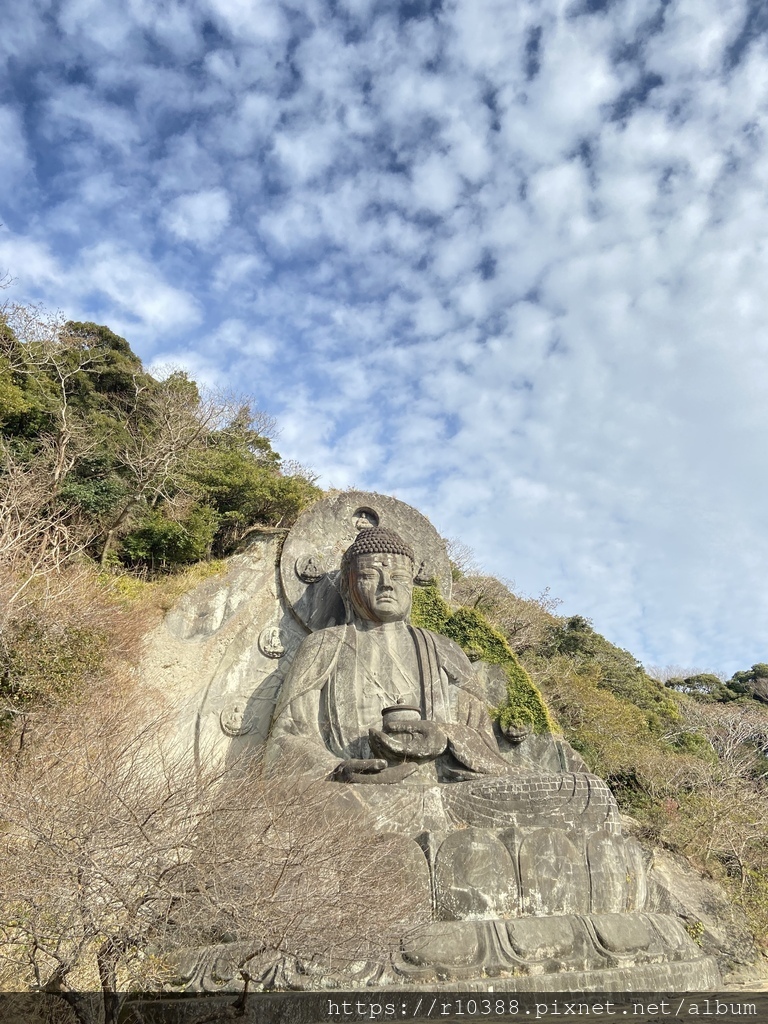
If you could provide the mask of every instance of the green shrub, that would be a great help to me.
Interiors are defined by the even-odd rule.
[[[97,323],[62,322],[35,309],[12,308],[0,313],[0,451],[6,451],[14,466],[36,480],[37,490],[49,496],[45,513],[70,517],[87,543],[88,553],[106,567],[116,555],[128,566],[173,569],[202,558],[231,553],[252,526],[290,525],[320,491],[299,467],[285,467],[269,440],[270,420],[243,401],[219,400],[203,394],[188,374],[177,370],[161,381],[148,374],[126,340]]]
[[[219,521],[216,511],[207,505],[193,507],[185,518],[179,522],[171,520],[160,509],[150,509],[144,514],[137,527],[122,541],[122,555],[132,565],[144,564],[154,569],[178,566],[205,559],[210,552]]]
[[[631,653],[615,646],[594,630],[589,620],[579,616],[572,616],[549,629],[545,639],[534,652],[534,656],[546,662],[561,656],[568,657],[575,666],[599,666],[597,685],[643,711],[652,732],[657,736],[666,731],[668,724],[678,721],[679,713],[674,699],[664,686],[649,676]]]
[[[43,710],[78,703],[91,686],[107,679],[119,679],[135,662],[141,649],[141,640],[147,626],[147,615],[142,608],[129,606],[113,585],[111,578],[99,577],[95,567],[86,566],[59,574],[56,589],[34,580],[12,605],[0,606],[5,613],[0,621],[0,721],[6,734],[14,721]],[[17,582],[4,568],[0,568],[0,597],[18,590]]]
[[[25,616],[11,619],[6,625],[0,644],[0,693],[4,705],[14,712],[62,704],[76,698],[83,686],[101,670],[108,650],[109,637],[106,632],[97,628],[56,622],[42,616],[34,618]]]

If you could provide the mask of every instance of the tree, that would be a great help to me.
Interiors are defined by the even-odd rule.
[[[718,676],[713,673],[696,673],[682,677],[676,676],[665,680],[665,686],[701,700],[726,702],[738,699],[740,695]]]
[[[558,621],[554,613],[560,602],[550,596],[547,589],[537,598],[524,598],[513,593],[513,584],[505,582],[495,577],[472,572],[466,574],[460,570],[454,572],[453,598],[459,603],[477,609],[503,633],[512,650],[518,655],[539,645]],[[456,554],[465,565],[470,564],[471,554],[452,542],[452,555]],[[453,564],[457,567],[456,559],[452,557]]]
[[[26,735],[24,725],[30,712],[76,699],[96,679],[105,675],[108,653],[113,666],[120,657],[129,665],[138,651],[146,617],[141,609],[124,607],[104,578],[100,579],[84,555],[92,531],[77,509],[57,501],[52,494],[53,455],[42,451],[33,461],[23,461],[0,437],[0,741],[7,739],[14,722],[22,728],[14,734],[23,745]]]
[[[106,564],[114,539],[140,508],[157,508],[160,502],[166,512],[193,496],[185,486],[190,468],[197,453],[205,447],[212,428],[222,417],[224,410],[212,399],[202,399],[195,384],[182,371],[175,371],[162,381],[155,381],[144,389],[137,389],[122,411],[123,441],[114,452],[114,461],[122,483],[122,493],[103,524],[100,563]]]
[[[688,730],[703,738],[709,746],[712,756],[698,760],[695,780],[679,797],[679,811],[667,826],[666,837],[683,846],[688,852],[707,864],[718,862],[728,878],[736,880],[735,897],[749,908],[758,911],[758,919],[764,928],[768,908],[765,897],[765,885],[768,860],[768,716],[750,703],[727,704],[686,701],[682,704],[683,722]]]
[[[667,734],[659,736],[657,719],[623,695],[604,685],[604,667],[597,661],[559,654],[546,661],[540,659],[532,664],[532,674],[565,732],[566,738],[584,757],[592,771],[606,778],[622,808],[636,813],[675,793],[695,779],[696,753],[680,747],[673,742],[679,730],[677,723],[667,720]]]
[[[717,760],[717,768],[713,776],[719,784],[738,787],[748,781],[759,781],[768,778],[768,764],[764,761],[768,751],[768,715],[748,704],[720,706],[695,702],[686,702],[681,705],[683,721],[688,731],[695,731],[705,738]]]
[[[595,630],[588,619],[577,615],[558,622],[547,629],[543,640],[531,653],[534,658],[547,662],[560,657],[568,658],[578,667],[596,671],[599,687],[610,691],[616,696],[629,702],[643,711],[653,732],[660,736],[678,717],[677,705],[665,687],[649,676],[631,653],[615,646]]]
[[[727,685],[738,693],[745,693],[757,700],[768,704],[768,664],[762,663],[756,663],[748,670],[734,673]]]
[[[157,988],[173,974],[173,957],[189,946],[228,941],[245,983],[271,984],[279,978],[281,963],[294,959],[328,965],[385,955],[410,911],[410,894],[385,837],[368,836],[327,805],[333,786],[304,787],[266,780],[256,764],[196,768],[190,757],[173,748],[172,711],[157,693],[134,690],[122,696],[100,690],[86,706],[53,716],[39,727],[36,744],[16,757],[14,769],[0,777],[3,857],[0,872],[0,902],[8,916],[0,927],[0,980],[17,990],[26,986],[58,996],[70,1005],[80,1024],[117,1024],[122,991]]]
[[[52,461],[44,451],[33,465],[16,457],[9,445],[0,438],[0,590],[4,599],[0,604],[0,630],[14,606],[31,586],[41,583],[49,588],[57,586],[62,572],[72,563],[73,557],[84,550],[91,533],[75,509],[57,503],[51,492]]]
[[[254,525],[260,523],[276,526],[290,525],[305,506],[320,494],[311,472],[298,465],[284,465],[265,436],[267,432],[249,403],[244,401],[226,423],[210,435],[209,443],[191,468],[190,475],[204,501],[216,509],[219,524],[214,546],[217,556],[231,553]]]
[[[119,392],[139,379],[151,380],[141,369],[140,361],[130,350],[125,341],[104,327],[68,322],[39,308],[14,304],[1,311],[0,354],[13,382],[24,399],[24,408],[14,414],[5,409],[3,433],[17,442],[17,448],[29,455],[43,445],[53,454],[51,480],[56,492],[78,462],[103,444],[102,400],[105,395]]]
[[[275,424],[247,400],[203,391],[181,370],[170,370],[160,380],[146,372],[126,341],[102,325],[65,321],[36,307],[6,305],[0,312],[0,480],[9,486],[0,514],[8,513],[16,538],[24,534],[27,553],[41,550],[66,558],[85,549],[105,567],[116,559],[131,565],[165,569],[216,554],[228,553],[255,524],[288,524],[319,491],[305,472],[284,466],[269,440]],[[35,496],[29,513],[15,500],[21,489]]]
[[[0,759],[5,750],[25,743],[39,713],[69,704],[78,704],[94,686],[109,678],[116,685],[131,679],[131,670],[140,653],[142,640],[151,612],[140,605],[125,603],[106,580],[86,563],[37,580],[19,595],[19,578],[0,567]]]

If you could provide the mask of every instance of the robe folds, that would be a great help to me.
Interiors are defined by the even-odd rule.
[[[417,678],[385,681],[372,670],[365,631],[352,624],[327,628],[308,635],[297,652],[278,701],[265,754],[266,769],[273,777],[329,780],[343,760],[372,758],[367,730],[381,728],[381,710],[400,698],[421,708],[422,716],[440,724],[448,738],[448,750],[434,763],[424,765],[403,783],[372,785],[330,783],[334,802],[355,808],[379,830],[415,835],[434,831],[446,832],[471,826],[486,830],[557,822],[559,827],[584,826],[619,831],[617,806],[604,780],[583,772],[533,772],[515,767],[499,752],[484,692],[465,653],[449,638],[402,623],[414,647]]]
[[[281,761],[287,769],[326,779],[343,760],[372,758],[367,731],[382,728],[381,710],[399,700],[420,707],[422,717],[443,725],[457,767],[481,774],[503,774],[510,770],[498,753],[486,700],[467,656],[453,641],[424,629],[401,625],[412,641],[418,678],[397,680],[394,670],[383,683],[375,674],[367,657],[369,638],[353,624],[328,628],[309,635],[302,643],[283,686],[273,721],[267,752],[267,766],[273,771]]]

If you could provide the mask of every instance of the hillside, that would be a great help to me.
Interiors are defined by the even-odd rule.
[[[287,526],[320,492],[307,471],[284,464],[272,445],[273,425],[245,399],[204,393],[184,372],[174,371],[161,378],[148,374],[126,341],[102,325],[54,321],[35,310],[8,308],[0,322],[0,719],[6,764],[30,747],[49,716],[86,703],[105,687],[129,692],[131,666],[148,625],[191,583],[216,570],[254,528]],[[641,840],[689,860],[726,891],[731,902],[743,910],[760,948],[768,949],[768,665],[757,664],[726,680],[712,674],[686,673],[655,679],[632,656],[596,632],[585,617],[562,617],[547,593],[532,600],[456,557],[453,608],[424,590],[416,610],[424,624],[457,640],[470,653],[505,667],[510,697],[492,712],[506,725],[560,730],[593,771],[606,779]],[[701,936],[702,922],[690,920],[691,934]]]

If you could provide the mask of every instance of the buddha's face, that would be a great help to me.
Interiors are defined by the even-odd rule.
[[[388,622],[404,620],[410,611],[413,586],[413,564],[407,555],[384,553],[370,553],[356,556],[350,565],[349,590],[356,612],[371,621]]]

